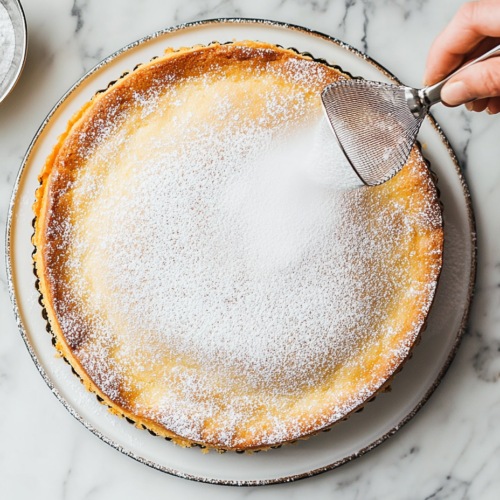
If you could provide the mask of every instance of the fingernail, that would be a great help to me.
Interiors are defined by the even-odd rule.
[[[474,106],[473,102],[469,102],[465,103],[465,106],[468,111],[473,111],[474,107]]]
[[[456,106],[466,102],[471,101],[474,97],[470,92],[467,86],[461,81],[457,81],[445,85],[441,92],[441,100],[450,106]]]
[[[494,114],[489,108],[488,106],[486,109],[487,114],[492,115]]]

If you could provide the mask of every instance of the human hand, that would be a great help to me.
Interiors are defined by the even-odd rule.
[[[500,0],[481,0],[464,4],[452,20],[436,39],[430,49],[427,60],[424,81],[424,85],[431,85],[439,82],[463,64],[480,56],[500,43]],[[465,103],[469,111],[481,111],[485,110],[490,114],[500,113],[500,57],[494,57],[476,64],[460,73],[445,84],[441,91],[441,98],[443,103],[449,106],[457,106]]]

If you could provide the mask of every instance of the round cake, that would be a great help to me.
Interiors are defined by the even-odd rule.
[[[324,118],[319,94],[327,84],[350,77],[339,69],[277,46],[247,41],[172,50],[127,74],[99,93],[74,116],[42,169],[35,207],[34,259],[44,306],[56,346],[85,385],[113,413],[140,427],[182,445],[231,450],[261,450],[311,436],[346,418],[385,388],[408,358],[421,333],[433,301],[442,262],[443,235],[441,209],[434,180],[417,146],[402,171],[385,185],[340,192],[315,174],[315,131]]]

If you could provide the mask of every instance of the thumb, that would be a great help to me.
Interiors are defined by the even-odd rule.
[[[490,97],[500,96],[500,59],[496,58],[492,58],[472,66],[462,72],[445,84],[441,91],[441,100],[446,104],[450,106],[457,106],[476,99],[480,99]]]

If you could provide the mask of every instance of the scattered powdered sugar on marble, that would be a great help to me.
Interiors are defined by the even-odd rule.
[[[384,323],[395,300],[412,286],[408,268],[396,248],[406,249],[416,226],[437,223],[435,212],[408,217],[403,206],[384,202],[377,190],[359,189],[345,193],[318,165],[317,131],[324,123],[320,107],[312,108],[303,85],[322,66],[305,61],[303,71],[294,71],[289,94],[268,87],[256,120],[254,95],[247,92],[248,103],[236,101],[222,89],[211,96],[209,109],[196,110],[176,87],[138,93],[132,111],[158,125],[150,134],[128,133],[119,120],[104,125],[94,149],[81,152],[101,170],[88,170],[67,187],[75,193],[74,210],[85,207],[89,215],[75,223],[71,214],[56,226],[62,237],[68,258],[64,269],[71,282],[57,308],[63,331],[80,361],[95,382],[113,401],[162,424],[182,437],[236,447],[244,441],[241,432],[254,432],[262,446],[302,435],[304,422],[302,416],[288,416],[303,397],[310,394],[313,407],[317,390],[338,367],[355,366],[357,354],[383,337],[399,333]],[[377,380],[327,414],[332,422],[365,401],[378,387]],[[193,84],[209,89],[217,78],[206,74]],[[269,429],[263,431],[253,417],[263,414]],[[329,161],[343,161],[335,152]],[[404,354],[411,344],[397,347]]]

